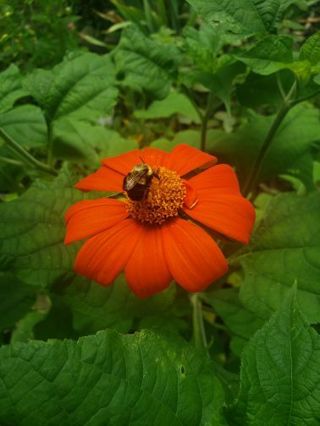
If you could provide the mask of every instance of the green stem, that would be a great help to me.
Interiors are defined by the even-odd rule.
[[[208,96],[206,110],[204,115],[202,118],[201,135],[200,148],[203,152],[204,151],[206,150],[207,130],[208,122],[211,112],[214,100],[214,96],[212,92],[210,92]]]
[[[154,31],[153,19],[152,18],[150,5],[148,0],[143,0],[143,4],[145,16],[148,28],[150,33],[153,33]]]
[[[202,303],[199,297],[199,293],[195,293],[190,296],[190,298],[193,310],[193,338],[195,346],[200,349],[207,349],[207,342],[204,325],[202,309]]]
[[[17,166],[22,166],[23,164],[19,161],[9,158],[1,156],[0,157],[0,162],[1,162],[12,165]]]
[[[11,138],[4,129],[0,127],[0,137],[2,137],[11,149],[15,151],[22,158],[34,166],[41,171],[49,174],[55,176],[57,175],[57,171],[52,168],[41,162],[34,157],[21,146]]]
[[[276,116],[269,130],[258,154],[252,167],[245,184],[243,189],[243,193],[246,197],[253,191],[257,183],[257,180],[261,172],[263,162],[270,147],[274,137],[280,126],[283,120],[289,111],[296,103],[291,100],[296,90],[296,82],[294,82],[291,88],[285,98],[283,103]]]

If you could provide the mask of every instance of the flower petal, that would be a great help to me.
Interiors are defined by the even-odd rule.
[[[162,228],[158,227],[144,227],[144,230],[125,268],[125,273],[128,284],[134,293],[141,297],[141,298],[148,297],[167,288],[172,278],[165,259],[162,240]]]
[[[199,198],[199,203],[191,210],[186,209],[186,213],[192,218],[198,221],[216,231],[230,238],[245,244],[249,242],[250,234],[254,225],[255,215],[255,210],[251,203],[243,197],[238,195],[222,194],[200,195],[198,192]]]
[[[167,153],[161,150],[156,148],[151,148],[149,147],[142,150],[134,150],[124,154],[114,157],[107,158],[103,160],[103,164],[107,167],[123,175],[124,176],[128,174],[136,164],[144,162],[152,166],[158,166],[162,165],[164,160],[168,155]]]
[[[102,198],[103,199],[89,200],[83,200],[71,206],[67,211],[65,215],[67,230],[64,243],[67,244],[89,237],[105,230],[111,227],[117,223],[125,219],[128,215],[126,208],[124,203],[117,200]]]
[[[169,155],[168,153],[157,148],[147,147],[141,151],[141,159],[143,159],[143,161],[151,166],[161,166],[165,163],[167,158]]]
[[[217,160],[215,157],[198,149],[185,144],[177,145],[173,150],[168,156],[165,162],[165,166],[170,169],[174,170],[181,176],[204,164],[209,161]]]
[[[86,191],[96,190],[97,191],[109,191],[122,192],[123,190],[122,186],[123,184],[124,175],[117,172],[106,167],[101,167],[95,172],[80,180],[75,186],[78,189]]]
[[[110,285],[116,277],[124,268],[129,258],[141,235],[144,228],[129,218],[118,223],[111,228],[105,231],[100,233],[86,241],[78,253],[74,267],[75,272],[85,276],[90,279],[94,280],[103,285]]]
[[[231,194],[235,194],[240,195],[240,190],[238,180],[236,175],[234,171],[231,166],[224,164],[219,164],[204,171],[193,177],[188,180],[188,183],[194,187],[197,193],[201,193],[205,196],[204,192],[207,191],[208,194],[216,193]]]
[[[123,176],[127,175],[136,164],[141,163],[141,150],[136,149],[126,153],[113,157],[106,158],[102,160],[102,164],[107,167],[123,175]]]
[[[188,291],[194,292],[201,291],[208,287],[211,283],[225,274],[228,268],[226,260],[222,252],[212,238],[202,229],[191,222],[180,219],[175,220],[162,227],[163,243],[166,258],[169,269],[174,279],[184,288]]]

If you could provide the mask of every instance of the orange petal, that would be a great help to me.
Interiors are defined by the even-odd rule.
[[[107,229],[124,219],[128,216],[124,203],[117,200],[102,198],[103,199],[89,200],[83,200],[71,206],[67,211],[65,215],[67,230],[64,242],[68,244],[88,237],[94,235]]]
[[[90,279],[94,280],[103,285],[107,285],[111,284],[118,274],[123,270],[139,239],[143,230],[141,226],[129,218],[118,223],[111,228],[105,231],[100,233],[86,241],[78,253],[74,267],[75,272],[85,276]]]
[[[96,190],[97,191],[109,191],[122,192],[124,188],[122,188],[124,176],[117,172],[106,167],[100,167],[95,173],[91,174],[84,178],[79,181],[75,186],[78,189],[86,191]]]
[[[162,231],[161,227],[145,227],[143,232],[126,266],[125,271],[126,277],[128,284],[134,293],[141,298],[148,297],[167,288],[172,278],[165,259],[162,240]]]
[[[157,148],[147,147],[141,151],[141,159],[143,159],[143,161],[151,166],[163,166],[167,158],[170,154],[167,153]]]
[[[189,184],[193,186],[198,194],[203,194],[204,198],[208,194],[216,193],[229,194],[235,194],[240,195],[239,183],[236,175],[234,171],[231,166],[224,164],[219,164],[204,171],[188,180]]]
[[[180,145],[176,146],[173,150],[168,156],[165,162],[165,166],[170,169],[174,170],[181,176],[187,173],[196,168],[201,166],[205,163],[212,160],[216,160],[217,158],[198,149],[185,144]]]
[[[140,156],[141,158],[141,150],[136,149],[123,154],[118,156],[106,158],[102,160],[103,165],[123,175],[124,176],[128,174],[135,165],[142,162]]]
[[[199,198],[199,202],[193,209],[189,210],[186,209],[186,213],[191,217],[214,230],[230,238],[245,244],[249,242],[250,235],[255,221],[255,211],[253,206],[248,200],[241,196],[226,194],[212,194],[209,196],[201,196],[198,191]]]
[[[184,288],[188,291],[195,292],[201,291],[208,287],[211,283],[225,274],[228,268],[226,260],[222,252],[212,238],[202,229],[198,226],[190,222],[178,219],[162,227],[163,242],[164,250],[170,272],[175,280]]]

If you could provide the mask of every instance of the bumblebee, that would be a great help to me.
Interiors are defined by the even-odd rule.
[[[133,168],[125,177],[123,181],[123,189],[127,194],[130,199],[134,201],[143,201],[147,196],[153,177],[157,177],[156,173],[153,170],[149,165],[144,163],[140,163],[133,167]]]

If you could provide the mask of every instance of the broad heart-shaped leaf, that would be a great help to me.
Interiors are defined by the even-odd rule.
[[[22,105],[24,106],[19,106],[0,114],[0,127],[4,129],[8,135],[12,138],[19,144],[29,148],[42,146],[47,143],[47,125],[41,109],[32,105]]]
[[[0,73],[0,111],[1,113],[13,107],[15,101],[22,97],[27,95],[26,91],[22,89],[22,77],[18,68],[14,65],[10,65],[6,70]]]
[[[300,104],[291,110],[286,117],[275,135],[272,143],[266,155],[259,178],[259,182],[268,180],[282,173],[288,173],[296,176],[310,188],[312,185],[312,169],[307,173],[301,169],[299,163],[302,157],[308,157],[311,161],[313,148],[319,145],[320,135],[320,126],[319,111],[307,104]],[[261,146],[274,119],[274,116],[267,117],[252,113],[247,124],[244,125],[234,133],[230,134],[220,131],[209,131],[207,145],[209,150],[216,154],[220,161],[225,161],[236,166],[241,183],[244,182],[252,166]]]
[[[281,305],[284,296],[295,282],[298,286],[297,300],[304,315],[310,323],[320,322],[320,238],[320,192],[315,192],[305,196],[298,196],[290,193],[277,196],[270,203],[264,217],[254,233],[250,244],[237,259],[244,269],[244,276],[240,291],[240,299],[244,306],[258,315],[266,318]]]
[[[50,285],[56,280],[69,274],[72,269],[72,263],[76,249],[74,245],[66,247],[63,242],[65,232],[64,219],[64,213],[67,207],[84,197],[82,193],[72,188],[70,182],[64,182],[59,178],[51,184],[37,183],[16,200],[0,204],[0,270],[4,271],[9,270],[17,275],[17,277],[28,284],[39,287],[45,287]]]
[[[140,92],[144,91],[158,99],[161,99],[168,95],[172,80],[177,70],[177,66],[180,59],[180,55],[179,51],[174,45],[166,43],[162,43],[146,37],[137,27],[131,26],[123,31],[120,43],[113,53],[113,58],[116,66],[118,83],[125,87],[129,87],[134,90]]]
[[[225,424],[222,417],[223,392],[220,383],[215,377],[214,368],[211,362],[202,354],[181,341],[166,340],[150,332],[144,332],[123,336],[111,331],[103,331],[94,336],[80,338],[78,342],[70,341],[50,341],[46,343],[38,341],[31,341],[27,344],[16,344],[0,349],[0,424],[18,424],[22,426],[51,426],[59,424],[63,426],[86,425],[91,426],[118,425],[149,425],[160,426],[168,424],[173,426],[216,425]]]
[[[306,324],[298,308],[291,291],[290,295],[285,300],[278,312],[274,314],[270,320],[253,338],[245,350],[242,359],[240,391],[236,408],[230,416],[230,424],[239,425],[257,426],[268,425],[272,426],[293,425],[318,425],[320,421],[320,338],[316,331]]]
[[[92,121],[111,112],[116,101],[118,91],[115,87],[114,68],[108,55],[98,55],[91,53],[84,53],[73,57],[67,58],[50,71],[40,70],[36,70],[27,77],[25,81],[25,86],[46,112],[48,119],[50,122],[59,118],[68,116],[73,118]]]
[[[171,117],[173,115],[178,114],[188,118],[194,122],[199,124],[200,120],[199,115],[196,110],[194,106],[188,97],[184,94],[175,92],[171,92],[165,99],[161,100],[156,100],[150,105],[148,109],[144,110],[138,110],[134,112],[135,117],[145,119],[155,119]]]
[[[222,0],[218,1],[196,0],[187,0],[205,20],[215,26],[218,26],[226,32],[230,32],[245,36],[260,33],[274,32],[277,25],[281,20],[286,10],[291,4],[295,3],[295,0]]]

